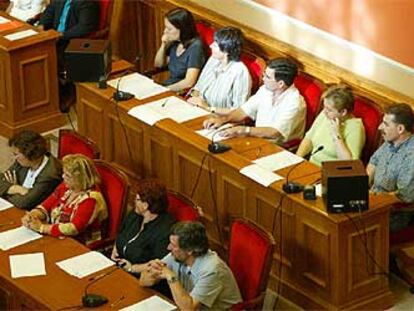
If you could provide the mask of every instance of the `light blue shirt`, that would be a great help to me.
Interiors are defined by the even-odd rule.
[[[61,15],[57,29],[58,32],[64,32],[66,29],[66,22],[68,13],[71,6],[71,4],[72,0],[67,0],[65,3],[64,7],[63,7]]]

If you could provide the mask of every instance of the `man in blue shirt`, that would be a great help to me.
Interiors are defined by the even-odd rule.
[[[414,121],[414,114],[410,106],[406,104],[393,104],[386,109],[383,119],[379,129],[385,142],[381,146],[372,156],[367,167],[367,171],[373,192],[388,192],[394,194],[402,203],[414,203],[414,137],[413,133]],[[390,220],[390,231],[398,231],[412,224],[414,220],[414,212],[406,211],[403,208],[401,211],[392,213]]]
[[[170,238],[170,243],[168,247],[170,253],[161,260],[156,260],[149,262],[147,270],[142,272],[140,282],[141,286],[151,286],[163,279],[167,280],[174,300],[180,310],[228,310],[235,304],[241,302],[241,296],[235,279],[230,269],[218,256],[215,252],[209,250],[207,237],[204,226],[197,222],[180,222],[173,226]]]

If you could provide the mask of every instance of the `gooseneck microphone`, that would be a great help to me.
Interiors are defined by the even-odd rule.
[[[128,71],[127,71],[121,75],[117,82],[116,89],[116,90],[113,94],[113,98],[116,102],[125,101],[133,98],[134,96],[134,95],[128,92],[121,91],[120,88],[119,90],[121,80],[130,72]]]
[[[211,140],[211,142],[208,146],[208,151],[214,154],[217,154],[225,152],[231,149],[231,147],[225,144],[219,142],[215,142],[214,139],[216,136],[218,134],[224,130],[228,128],[228,127],[217,130],[213,133]]]
[[[92,294],[88,293],[88,290],[92,285],[101,280],[107,276],[113,273],[120,268],[122,268],[126,265],[125,261],[124,263],[118,265],[113,269],[107,272],[94,277],[90,279],[91,282],[85,287],[84,296],[83,294],[82,300],[82,304],[84,307],[91,308],[100,306],[108,302],[108,299],[104,296],[96,294]]]
[[[304,186],[299,183],[291,181],[289,181],[289,177],[292,171],[298,166],[304,162],[305,161],[302,161],[292,166],[288,173],[286,177],[286,183],[283,184],[282,188],[284,192],[289,194],[293,193],[297,193],[302,191]],[[310,156],[312,156],[324,149],[324,147],[325,146],[321,145],[315,151],[310,154]]]

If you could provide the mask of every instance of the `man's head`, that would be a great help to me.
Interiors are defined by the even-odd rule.
[[[385,141],[393,143],[398,143],[404,140],[413,132],[414,122],[414,114],[412,108],[408,105],[404,103],[397,103],[399,104],[394,104],[386,108],[382,123],[380,124],[379,128]]]
[[[189,258],[194,258],[206,254],[208,250],[209,246],[207,237],[206,232],[204,227],[201,223],[197,222],[178,222],[172,227],[170,237],[170,242],[168,246],[168,249],[174,257],[176,261],[183,263],[188,263]]]
[[[287,58],[277,58],[270,61],[267,66],[263,76],[263,80],[265,85],[268,90],[273,91],[283,91],[292,85],[298,71],[297,66],[294,62]]]

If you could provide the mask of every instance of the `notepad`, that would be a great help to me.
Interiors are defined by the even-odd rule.
[[[155,295],[148,298],[130,306],[124,308],[119,311],[155,311],[153,310],[162,311],[166,311],[177,310],[176,306],[163,299],[158,296],[155,296]]]
[[[274,182],[282,179],[284,178],[262,167],[257,164],[252,164],[241,169],[239,172],[244,175],[264,186],[267,187]]]
[[[34,240],[42,238],[42,235],[27,228],[23,226],[3,232],[0,233],[0,249],[4,250],[8,250],[17,246],[25,244]]]
[[[26,30],[17,32],[4,36],[4,38],[10,41],[13,41],[21,39],[38,34],[39,33],[31,29]]]
[[[10,208],[13,207],[13,204],[2,198],[0,198],[0,211],[2,211]]]
[[[43,253],[39,252],[39,253],[26,254],[16,255],[12,255],[9,257],[11,273],[12,278],[16,278],[33,276],[46,275],[45,262]]]
[[[260,158],[254,161],[253,162],[271,171],[274,171],[282,169],[286,167],[294,165],[303,161],[304,161],[304,159],[288,151],[285,150],[271,155]]]

